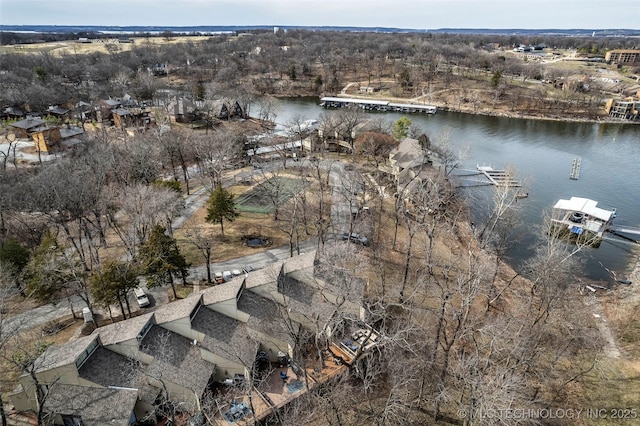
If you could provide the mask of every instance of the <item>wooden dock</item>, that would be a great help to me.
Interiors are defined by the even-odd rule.
[[[502,187],[522,187],[521,183],[513,178],[510,173],[504,170],[495,170],[491,167],[487,166],[478,166],[477,169],[488,178],[488,179],[492,185]]]
[[[578,180],[579,179],[581,163],[581,157],[577,157],[573,159],[570,175],[570,179],[574,180]]]

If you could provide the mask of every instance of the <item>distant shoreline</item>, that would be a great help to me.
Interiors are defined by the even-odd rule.
[[[159,26],[137,25],[127,26],[105,25],[15,25],[1,24],[0,32],[66,33],[87,32],[104,32],[121,34],[160,33],[168,31],[176,33],[189,34],[196,32],[206,32],[210,33],[224,31],[234,32],[239,31],[272,30],[276,28],[283,30],[343,31],[402,33],[416,33],[471,34],[514,36],[540,36],[544,35],[553,36],[582,37],[640,37],[640,29],[609,28],[605,29],[556,29],[552,28],[542,29],[507,28],[503,29],[489,28],[442,28],[430,29],[387,27],[331,26],[302,26],[273,24],[253,25],[211,25],[189,26]]]

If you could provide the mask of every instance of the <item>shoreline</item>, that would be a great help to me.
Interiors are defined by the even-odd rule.
[[[598,124],[628,124],[632,125],[640,123],[625,120],[613,119],[592,119],[573,117],[563,117],[541,116],[525,115],[517,113],[510,113],[494,111],[470,111],[444,106],[433,105],[442,111],[484,116],[518,119],[563,122],[587,123]]]
[[[438,111],[442,111],[484,116],[531,120],[565,122],[604,124],[621,124],[638,125],[640,122],[635,122],[627,120],[614,119],[607,116],[600,117],[596,119],[592,119],[581,117],[565,117],[538,115],[529,115],[517,113],[513,113],[497,110],[484,110],[474,111],[471,109],[466,109],[456,108],[442,103],[434,102],[429,105],[437,106]],[[423,105],[423,103],[417,103],[411,98],[402,98],[365,96],[353,94],[338,93],[333,95],[336,97],[346,97],[365,100],[380,100],[410,104]],[[304,97],[310,95],[300,94],[302,95],[289,96],[273,95],[276,97]],[[318,95],[311,95],[320,98],[328,95],[323,93]]]

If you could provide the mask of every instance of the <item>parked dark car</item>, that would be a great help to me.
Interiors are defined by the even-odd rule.
[[[353,233],[349,234],[348,232],[344,232],[343,235],[343,240],[348,240],[354,243],[360,244],[364,246],[367,246],[369,242],[367,238],[357,233]]]

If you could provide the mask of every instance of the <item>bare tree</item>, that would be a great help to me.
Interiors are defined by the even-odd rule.
[[[126,248],[132,258],[136,255],[138,246],[146,241],[153,227],[159,224],[170,231],[173,219],[183,207],[183,201],[179,194],[167,188],[139,184],[127,189],[124,193],[118,191],[116,205],[120,209],[109,211],[108,217],[110,226],[116,233]],[[117,188],[113,188],[114,193]]]

